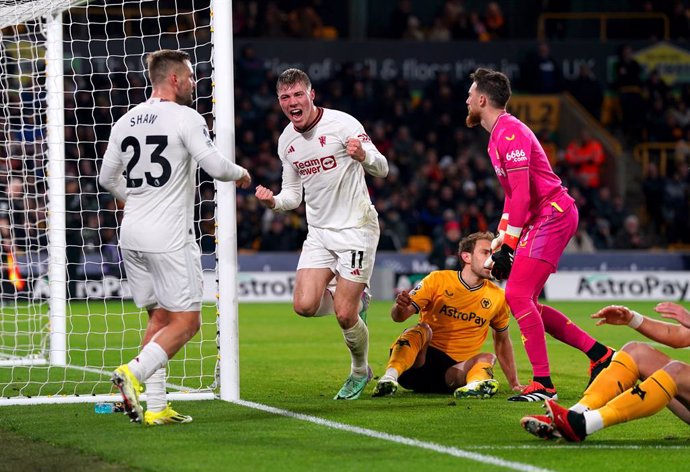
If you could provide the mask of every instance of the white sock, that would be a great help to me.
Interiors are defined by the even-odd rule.
[[[580,404],[581,403],[576,403],[576,404],[569,408],[569,410],[574,411],[578,413],[583,413],[590,410],[589,409],[589,408],[584,405]]]
[[[128,363],[128,367],[136,378],[141,382],[145,381],[157,370],[167,364],[168,360],[168,356],[161,346],[155,342],[149,342],[141,351],[138,356]]]
[[[397,382],[399,375],[398,371],[394,368],[387,368],[386,372],[384,374],[381,378],[380,380],[382,380],[387,379],[385,380],[391,379]]]
[[[358,316],[356,324],[352,327],[343,331],[344,338],[351,354],[351,373],[359,377],[367,375],[369,336],[368,330],[366,325]]]
[[[604,428],[603,418],[600,413],[596,409],[591,411],[587,411],[582,414],[584,414],[586,429],[586,434],[589,435]]]
[[[154,372],[146,381],[147,409],[148,411],[157,412],[163,411],[167,407],[165,383],[166,379],[166,367],[161,367]]]
[[[328,287],[324,291],[319,307],[313,317],[320,317],[330,315],[335,313],[333,299],[334,301],[334,295]]]

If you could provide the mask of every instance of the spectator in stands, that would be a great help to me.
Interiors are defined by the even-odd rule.
[[[603,87],[587,63],[580,64],[578,75],[575,79],[570,81],[566,84],[566,88],[581,105],[596,119],[600,121],[603,99]]]
[[[379,243],[378,241],[377,251],[393,251],[397,252],[403,249],[403,246],[398,236],[387,224],[385,219],[380,219],[379,222],[380,232]]]
[[[649,74],[649,76],[645,82],[643,88],[643,95],[648,107],[656,101],[659,100],[664,104],[664,109],[669,97],[669,92],[670,90],[661,76],[657,68],[654,68]]]
[[[688,170],[687,166],[678,166],[671,177],[667,182],[664,188],[664,194],[663,203],[660,210],[664,216],[667,238],[669,243],[687,242],[688,238],[688,216],[690,213],[688,199],[690,195],[688,179]]]
[[[263,252],[274,251],[295,251],[302,243],[295,240],[294,233],[286,224],[286,216],[281,214],[274,214],[270,224],[268,232],[263,234],[259,246],[259,250]]]
[[[566,150],[565,157],[568,164],[573,168],[575,177],[581,185],[590,190],[600,188],[600,182],[601,168],[604,163],[605,156],[603,147],[600,141],[593,137],[587,127],[582,127],[579,136],[572,141],[568,146]]]
[[[418,17],[414,15],[409,15],[407,22],[407,26],[403,33],[402,37],[403,39],[416,40],[420,41],[425,39],[425,34],[421,27],[421,23]]]
[[[496,2],[491,2],[487,3],[484,21],[487,33],[491,40],[501,39],[506,37],[506,23],[500,5]]]
[[[622,115],[622,124],[623,130],[631,141],[636,142],[640,140],[640,132],[642,128],[642,119],[645,109],[642,97],[642,81],[641,76],[642,70],[640,64],[634,59],[632,47],[626,44],[620,48],[617,62],[614,69],[614,88],[617,92],[619,97]]]
[[[288,13],[287,18],[287,32],[290,37],[306,39],[307,38],[317,38],[321,37],[323,26],[323,21],[314,6],[312,2],[307,2],[295,8]]]
[[[614,245],[614,239],[611,230],[611,226],[608,220],[599,216],[595,221],[594,227],[591,233],[594,245],[597,250],[606,250],[613,249]]]
[[[451,32],[447,26],[447,22],[446,19],[440,16],[435,16],[433,22],[433,23],[427,34],[427,39],[430,41],[436,41],[443,42],[451,40]]]
[[[456,269],[458,264],[457,255],[457,248],[462,235],[460,225],[457,221],[451,221],[444,224],[444,233],[441,237],[434,239],[432,251],[428,258],[429,262],[440,269],[447,269],[452,270]]]
[[[408,29],[409,23],[409,19],[412,15],[412,0],[399,0],[398,3],[391,16],[389,29],[391,38],[402,38],[404,33]]]
[[[581,221],[576,232],[566,246],[563,253],[594,253],[596,250],[593,240],[587,232],[584,224]]]
[[[665,223],[664,214],[666,210],[664,206],[665,190],[667,182],[665,177],[660,175],[658,165],[654,162],[650,162],[646,169],[646,173],[642,185],[642,189],[645,199],[645,207],[647,216],[652,223],[653,228],[660,230],[661,233],[665,233]]]
[[[652,246],[651,239],[641,228],[639,218],[635,215],[629,215],[625,220],[623,228],[616,234],[614,245],[614,249],[647,249]]]
[[[561,71],[558,62],[552,57],[548,43],[544,42],[540,42],[535,52],[528,56],[520,67],[521,81],[521,88],[529,92],[543,94],[559,93],[563,88]]]

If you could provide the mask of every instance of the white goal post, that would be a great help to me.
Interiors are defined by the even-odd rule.
[[[177,0],[163,3],[151,0],[0,0],[0,97],[0,255],[0,405],[116,401],[120,396],[110,382],[112,370],[136,355],[148,315],[131,302],[117,242],[117,228],[122,215],[122,206],[97,184],[97,175],[111,126],[125,112],[151,93],[145,71],[145,55],[161,48],[189,51],[196,70],[197,90],[193,106],[205,117],[222,153],[235,160],[232,7],[231,0]],[[205,289],[201,330],[168,364],[167,397],[174,400],[221,399],[229,401],[239,400],[239,360],[235,183],[216,183],[199,170],[195,209],[197,237],[202,250]]]

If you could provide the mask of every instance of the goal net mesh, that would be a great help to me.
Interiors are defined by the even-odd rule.
[[[66,0],[0,1],[0,65],[2,72],[0,79],[0,227],[2,263],[0,274],[0,399],[43,396],[86,396],[116,392],[109,381],[111,371],[137,354],[148,316],[131,302],[117,239],[123,205],[98,186],[97,176],[113,123],[132,107],[146,99],[151,92],[145,70],[145,55],[159,49],[183,49],[191,54],[197,82],[194,105],[213,130],[211,13],[208,0],[180,0],[173,2],[130,0],[71,2]],[[199,171],[195,210],[197,239],[201,247],[206,289],[201,330],[168,364],[168,391],[209,391],[214,388],[217,353],[216,339],[217,327],[214,220],[216,191],[212,179]],[[66,265],[66,366],[50,365],[51,331],[49,270],[50,222],[49,213],[48,160],[64,158]],[[53,156],[49,147],[48,133],[59,132],[47,124],[46,57],[46,16],[62,10],[64,93],[64,155]]]

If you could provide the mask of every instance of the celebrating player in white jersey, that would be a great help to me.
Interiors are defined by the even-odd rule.
[[[373,375],[368,363],[368,330],[365,322],[369,296],[366,290],[373,270],[379,235],[378,216],[370,200],[365,180],[365,172],[377,177],[386,177],[389,163],[375,147],[359,122],[347,113],[314,106],[315,93],[308,75],[297,69],[287,69],[277,80],[277,93],[281,108],[291,122],[279,138],[278,149],[283,171],[281,192],[275,196],[269,188],[257,186],[256,197],[266,206],[276,211],[288,211],[300,205],[304,188],[308,233],[298,264],[293,303],[295,313],[305,317],[320,316],[335,312],[351,355],[351,373],[334,399],[354,400],[359,397]],[[329,285],[335,276],[336,284]]]
[[[193,209],[195,198],[195,180],[197,164],[213,177],[222,181],[236,180],[241,188],[246,188],[252,183],[248,171],[222,156],[211,140],[205,120],[191,107],[195,81],[189,55],[184,51],[160,50],[147,56],[148,73],[153,88],[151,98],[135,107],[118,120],[113,126],[98,182],[125,203],[120,240],[126,273],[135,303],[148,311],[149,319],[140,352],[133,360],[115,369],[112,380],[122,393],[127,413],[133,421],[153,425],[190,422],[193,418],[175,412],[165,400],[165,368],[169,359],[199,330],[203,286],[199,251],[193,228]],[[139,399],[143,381],[147,383],[147,410],[145,416]]]

